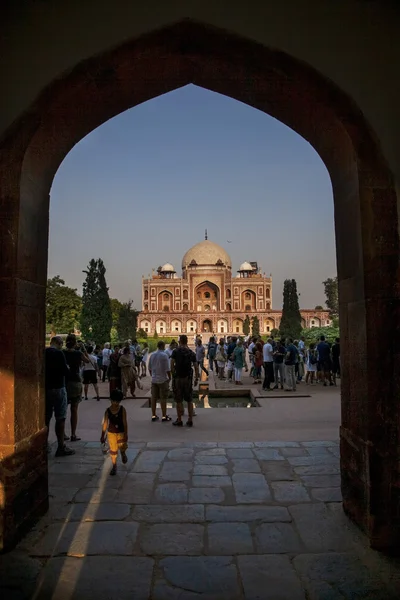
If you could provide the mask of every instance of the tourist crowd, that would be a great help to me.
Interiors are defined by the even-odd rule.
[[[166,350],[164,341],[160,340],[157,345],[157,350],[150,355],[148,369],[151,380],[151,422],[159,421],[157,403],[161,405],[161,422],[173,421],[167,413],[167,401],[171,388],[176,404],[177,417],[172,424],[177,427],[183,427],[184,406],[183,401],[187,403],[188,418],[185,426],[192,427],[194,412],[192,398],[194,375],[194,386],[198,385],[200,370],[207,375],[214,370],[220,380],[232,381],[237,385],[242,385],[242,372],[249,370],[255,384],[262,384],[264,390],[283,389],[294,391],[305,375],[306,384],[336,385],[336,377],[340,375],[340,339],[336,339],[334,344],[328,343],[322,335],[317,344],[311,342],[307,347],[303,336],[298,342],[290,339],[275,341],[272,336],[265,342],[259,337],[245,338],[230,336],[217,341],[213,335],[205,347],[200,336],[195,337],[195,352],[189,348],[187,335],[181,335],[178,343],[173,339]],[[136,386],[142,388],[140,380],[147,375],[148,343],[142,346],[135,340],[129,340],[123,345],[115,345],[112,350],[108,342],[101,347],[84,343],[71,334],[66,337],[65,350],[61,336],[54,336],[45,352],[46,424],[48,428],[54,412],[57,443],[56,457],[75,454],[74,450],[66,446],[65,441],[75,442],[81,440],[76,434],[78,419],[78,407],[83,398],[88,401],[89,386],[93,385],[96,394],[95,398],[99,401],[98,375],[104,383],[108,379],[111,405],[104,414],[101,438],[103,444],[107,435],[113,467],[110,474],[115,475],[118,450],[125,463],[128,437],[126,410],[120,404],[129,392],[134,399]],[[71,437],[65,436],[65,424],[68,404],[70,408]],[[208,369],[204,365],[208,359]]]

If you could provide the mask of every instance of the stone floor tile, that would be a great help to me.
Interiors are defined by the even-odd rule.
[[[331,454],[328,456],[323,455],[291,457],[287,459],[289,463],[293,466],[309,466],[328,465],[332,465],[339,466],[339,460]]]
[[[167,450],[144,450],[140,455],[135,463],[133,468],[133,472],[148,472],[153,473],[158,471],[167,453]]]
[[[194,487],[189,489],[189,503],[198,503],[203,504],[212,503],[210,504],[223,502],[225,499],[225,495],[224,491],[220,488],[214,487],[198,488]]]
[[[79,488],[75,487],[71,488],[67,487],[52,487],[49,493],[49,500],[56,502],[67,502],[72,501],[75,495],[79,492]]]
[[[48,481],[50,489],[54,487],[79,488],[85,487],[90,481],[93,476],[88,474],[79,474],[53,473],[49,473]]]
[[[23,600],[33,598],[37,580],[42,567],[40,560],[30,558],[25,552],[16,551],[0,555],[0,597],[6,600]]]
[[[179,589],[182,595],[178,596],[171,596],[172,600],[191,600],[191,596],[186,596],[187,592],[193,592],[205,600],[238,600],[242,598],[238,583],[237,571],[232,557],[196,557],[179,556],[162,559],[159,565],[168,583]],[[153,600],[165,600],[164,596],[158,596],[154,593]]]
[[[339,474],[333,474],[331,475],[302,475],[301,478],[304,484],[308,487],[318,488],[327,487],[339,487],[341,484],[341,479]]]
[[[30,552],[31,556],[49,556],[63,554],[81,557],[87,555],[132,555],[138,529],[138,523],[130,522],[114,522],[99,522],[85,523],[73,522],[52,524],[46,530],[42,538],[32,548]]]
[[[195,463],[197,464],[212,465],[220,465],[227,464],[228,460],[226,456],[202,456],[196,455],[195,459]]]
[[[168,481],[173,482],[186,481],[190,480],[191,475],[191,471],[193,467],[192,462],[184,461],[186,462],[178,461],[171,461],[163,464],[159,477],[159,481]]]
[[[324,503],[313,503],[311,504],[300,504],[289,507],[289,511],[293,519],[297,529],[305,546],[309,552],[319,552],[344,551],[352,549],[357,538],[354,531],[346,517],[339,515],[335,515]]]
[[[185,484],[181,483],[167,483],[165,484],[161,484],[156,487],[153,499],[153,504],[183,504],[187,502],[188,496],[188,489]]]
[[[180,447],[179,448],[175,448],[169,451],[166,457],[170,460],[184,461],[193,459],[192,458],[194,453],[194,449],[192,448]]]
[[[307,450],[304,448],[299,448],[301,447],[297,448],[282,448],[281,447],[280,452],[285,458],[290,457],[294,457],[307,456]]]
[[[141,533],[140,545],[143,552],[148,555],[180,555],[182,556],[202,554],[203,550],[204,527],[201,525],[188,523],[186,524],[162,524],[150,525]]]
[[[301,576],[311,599],[328,598],[338,598],[368,600],[389,600],[394,598],[383,583],[379,576],[362,563],[359,557],[352,553],[327,553],[325,554],[310,554],[296,556],[293,562],[294,567]]]
[[[333,447],[338,445],[338,442],[334,441],[307,441],[305,442],[301,442],[300,444],[305,447],[316,447],[320,446],[325,447]]]
[[[254,451],[255,454],[257,459],[265,461],[285,461],[284,457],[280,454],[279,449],[269,448],[255,448]]]
[[[204,522],[205,518],[205,512],[203,504],[193,504],[191,505],[185,504],[183,505],[143,505],[135,506],[131,516],[133,521],[143,521],[151,523],[171,523]]]
[[[225,466],[219,465],[212,465],[196,464],[193,471],[193,476],[226,476],[229,474]]]
[[[338,458],[340,458],[340,447],[338,446],[334,446],[327,448],[329,452],[333,455]]]
[[[245,596],[245,600],[305,600],[306,596],[301,584],[290,562],[289,558],[285,556],[263,555],[259,556],[242,556],[238,557],[238,564],[241,577],[243,584]]]
[[[213,522],[250,522],[254,521],[265,522],[291,522],[291,517],[286,507],[277,506],[261,506],[257,505],[233,506],[210,506],[205,507],[206,513],[206,521]]]
[[[253,542],[249,526],[244,523],[233,522],[231,523],[213,523],[208,526],[208,554],[215,555],[219,555],[250,554],[254,552]]]
[[[309,502],[310,498],[308,493],[304,486],[297,482],[272,482],[271,487],[276,501],[284,503]]]
[[[251,449],[241,448],[229,448],[231,449],[227,449],[227,456],[231,459],[235,458],[240,459],[254,459],[254,455]]]
[[[335,487],[333,488],[313,488],[311,491],[311,496],[316,500],[324,502],[342,502],[342,496],[340,487]]]
[[[205,449],[217,448],[217,442],[184,442],[183,445],[185,447],[196,448],[196,449],[200,448]]]
[[[141,504],[149,502],[152,498],[155,479],[155,474],[151,473],[130,473],[125,478],[120,489],[117,494],[115,500],[117,502],[123,502]]]
[[[92,598],[99,600],[109,600],[113,598],[120,600],[147,600],[150,596],[150,589],[154,562],[152,558],[113,556],[92,556],[83,558],[72,558],[68,557],[52,558],[48,561],[44,569],[38,597],[42,600],[84,600]]]
[[[261,473],[261,469],[258,461],[254,459],[232,459],[233,469],[234,473]]]
[[[235,492],[236,500],[239,503],[244,503],[248,504],[261,503],[271,500],[271,494],[265,478],[262,474],[240,473],[237,473],[232,476],[232,480]]]
[[[219,448],[252,448],[254,447],[254,443],[252,442],[219,442],[218,445]]]
[[[255,447],[260,448],[299,448],[300,444],[298,442],[284,441],[268,441],[266,442],[256,442],[254,443]]]
[[[104,502],[108,503],[114,501],[118,492],[116,489],[112,489],[104,487],[102,488],[87,487],[89,488],[84,488],[79,491],[74,498],[74,502],[93,503],[100,503]]]
[[[193,486],[198,487],[226,487],[232,485],[232,479],[228,476],[193,476],[192,480]]]
[[[180,442],[158,441],[154,441],[156,442],[148,442],[145,447],[149,450],[174,449],[181,446],[183,444]]]
[[[260,461],[260,465],[263,472],[265,476],[268,481],[290,481],[298,479],[290,465],[286,462],[274,461]]]
[[[58,509],[58,513],[53,518],[53,520],[82,521],[82,522],[99,521],[117,521],[124,520],[131,512],[131,504],[107,503],[98,504],[94,503],[80,503],[78,504],[70,504],[64,505]]]
[[[53,462],[49,463],[49,473],[81,474],[88,475],[92,475],[96,473],[100,468],[103,461],[98,463],[76,463],[69,461],[69,457],[64,457],[64,460],[69,462],[58,463],[60,462]]]
[[[213,447],[215,448],[210,448],[203,450],[200,451],[196,454],[196,458],[198,456],[225,456],[227,451],[223,448]]]
[[[321,465],[305,466],[293,467],[294,472],[301,477],[309,475],[331,475],[340,473],[340,469],[338,465],[334,464],[330,464],[326,465]]]
[[[313,446],[311,447],[307,447],[307,451],[310,456],[321,456],[332,457],[331,447],[332,448],[336,448],[336,446],[334,447],[317,446]]]
[[[105,463],[103,468],[90,478],[89,482],[84,486],[85,488],[92,487],[96,488],[105,487],[109,489],[119,489],[122,485],[129,472],[124,465],[120,465],[115,476],[110,477],[111,464],[109,462]]]
[[[275,554],[286,553],[298,553],[302,551],[303,547],[298,535],[294,529],[292,524],[286,523],[264,523],[256,528],[255,533],[256,544],[257,552],[262,553],[271,553]]]

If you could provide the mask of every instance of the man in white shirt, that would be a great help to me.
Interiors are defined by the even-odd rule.
[[[252,338],[250,343],[248,347],[249,358],[251,365],[250,374],[250,378],[253,374],[254,368],[255,366],[255,362],[254,351],[256,343],[256,338]]]
[[[263,390],[271,391],[270,384],[274,382],[273,357],[273,350],[272,341],[269,337],[266,344],[263,347],[263,351],[264,371],[265,375],[263,385]]]
[[[159,418],[156,413],[157,402],[160,401],[162,412],[162,422],[171,421],[171,417],[167,416],[167,407],[166,407],[169,390],[169,382],[171,378],[170,361],[165,351],[165,342],[160,340],[157,345],[157,351],[151,354],[148,367],[151,378],[151,400],[152,422],[159,420]]]
[[[102,371],[103,373],[102,378],[102,382],[105,382],[106,376],[110,362],[110,356],[112,352],[110,348],[110,343],[105,343],[104,348],[102,351]]]

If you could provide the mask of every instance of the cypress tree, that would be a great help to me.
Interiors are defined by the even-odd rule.
[[[112,321],[112,310],[105,277],[106,269],[102,260],[91,259],[87,269],[83,271],[87,275],[83,284],[81,325],[81,329],[84,339],[93,341],[98,344],[102,344],[110,340]]]
[[[247,335],[250,333],[250,320],[249,315],[246,315],[245,319],[243,323],[243,332],[246,336]]]
[[[280,335],[284,338],[288,337],[297,338],[300,336],[302,330],[301,317],[299,306],[296,280],[284,280],[283,299],[283,303],[282,316],[280,324]]]
[[[257,336],[257,338],[260,334],[260,325],[259,320],[257,316],[254,316],[252,319],[252,336]]]
[[[127,303],[123,303],[121,307],[119,312],[119,316],[117,326],[118,337],[120,341],[124,341],[130,339],[134,339],[136,336],[137,318],[138,312],[132,308],[133,302],[131,299]]]

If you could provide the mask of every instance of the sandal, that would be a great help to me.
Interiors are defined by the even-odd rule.
[[[125,451],[123,451],[122,453],[121,451],[122,463],[125,464],[126,464],[128,460],[128,458]]]
[[[162,422],[165,422],[173,420],[171,418],[171,416],[170,418],[167,414],[165,417],[162,417]]]
[[[110,476],[115,476],[117,472],[117,469],[116,465],[113,465],[113,466],[110,472]]]
[[[178,420],[178,419],[172,423],[173,426],[182,427],[183,427],[183,422]]]
[[[157,416],[152,416],[152,422],[158,421],[159,419],[160,418],[156,415]]]
[[[82,441],[81,440],[81,438],[76,436],[77,435],[71,435],[70,440],[72,442]],[[65,438],[64,439],[65,441]]]

